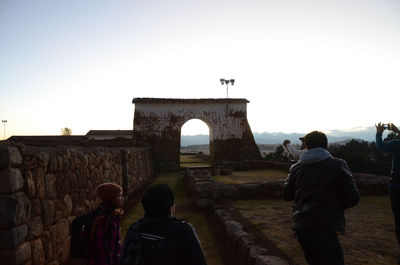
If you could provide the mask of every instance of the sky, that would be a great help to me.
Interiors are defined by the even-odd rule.
[[[210,0],[195,1],[162,0],[130,1],[74,0],[62,1],[0,0],[0,120],[6,120],[6,137],[13,135],[59,135],[62,127],[70,127],[73,134],[85,134],[90,130],[133,129],[134,97],[183,98],[226,98],[226,87],[220,84],[219,78],[235,79],[235,84],[229,88],[229,98],[248,98],[248,120],[253,132],[307,132],[317,129],[322,131],[359,129],[380,122],[400,124],[399,106],[400,86],[400,0],[279,0]],[[182,134],[208,133],[207,125],[189,121],[182,129]],[[1,123],[0,137],[4,136],[4,123]]]

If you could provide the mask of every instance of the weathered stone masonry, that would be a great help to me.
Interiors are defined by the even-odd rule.
[[[0,146],[0,259],[2,264],[49,264],[54,265],[61,264],[69,257],[70,231],[70,224],[76,215],[95,209],[99,203],[96,199],[95,187],[102,182],[109,181],[122,185],[127,193],[131,193],[142,187],[152,176],[153,172],[149,150],[145,147],[134,147],[122,148],[66,146],[38,147],[26,146],[21,144],[14,146]]]
[[[151,98],[136,98],[132,100],[135,105],[134,124],[134,138],[138,139],[151,143],[155,167],[160,170],[174,170],[179,169],[179,161],[181,128],[189,119],[199,119],[205,122],[208,126],[210,130],[210,162],[212,166],[219,166],[223,164],[237,168],[241,167],[247,160],[260,160],[261,156],[247,120],[247,105],[248,101],[245,99],[173,99]]]

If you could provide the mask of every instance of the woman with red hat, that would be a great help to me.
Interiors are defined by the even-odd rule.
[[[88,265],[114,265],[118,264],[121,248],[120,223],[123,212],[122,207],[124,200],[122,192],[123,192],[122,186],[112,183],[104,183],[95,188],[102,202],[99,207],[99,214],[94,220],[89,240],[89,247],[91,250],[88,261]]]

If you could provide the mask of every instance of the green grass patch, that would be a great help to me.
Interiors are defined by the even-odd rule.
[[[194,154],[192,155],[180,155],[180,162],[183,163],[200,163],[204,162],[201,158]]]
[[[357,206],[346,211],[346,233],[338,236],[343,247],[345,263],[354,265],[363,264],[396,264],[396,258],[399,253],[399,248],[394,233],[394,224],[393,217],[390,206],[390,200],[388,197],[367,196],[361,197],[361,201]],[[292,223],[291,218],[291,212],[292,202],[288,202],[281,200],[245,200],[234,202],[235,207],[260,231],[264,234],[289,256],[297,264],[308,264],[304,259],[303,253],[291,228]]]
[[[181,155],[180,158],[180,166],[183,167],[208,167],[211,165],[196,155],[194,154],[192,155]]]
[[[215,176],[215,179],[222,182],[226,184],[238,184],[255,182],[270,181],[278,181],[287,179],[288,172],[280,170],[274,169],[259,169],[261,170],[241,171],[234,171],[231,176]]]
[[[206,220],[202,213],[194,206],[192,204],[191,199],[185,186],[182,174],[179,172],[175,172],[171,173],[167,173],[158,175],[151,185],[160,184],[167,184],[174,190],[176,210],[175,217],[186,220],[194,226],[201,242],[207,261],[209,265],[221,265],[222,261],[213,237],[207,225]],[[126,213],[122,221],[121,226],[123,238],[125,238],[126,231],[132,223],[143,217],[144,213],[143,209],[140,203],[133,207],[133,209]]]

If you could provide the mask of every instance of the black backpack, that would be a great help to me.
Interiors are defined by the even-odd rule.
[[[93,222],[98,215],[100,215],[101,210],[97,209],[89,213],[77,216],[73,221],[71,225],[71,233],[70,252],[71,256],[75,258],[82,259],[88,259],[90,251],[89,246],[89,239]]]
[[[152,255],[148,253],[152,253],[161,248],[165,248],[166,243],[165,238],[160,236],[141,232],[148,224],[153,225],[153,221],[146,217],[143,217],[136,222],[131,225],[128,230],[126,235],[125,240],[120,257],[120,265],[144,265],[144,252],[151,256]],[[183,220],[177,219],[173,217],[163,217],[158,220],[158,225],[169,222],[183,222]]]
[[[123,245],[120,257],[120,265],[143,265],[142,248],[140,237],[140,231],[144,222],[142,218],[130,226],[126,235],[124,244]]]

